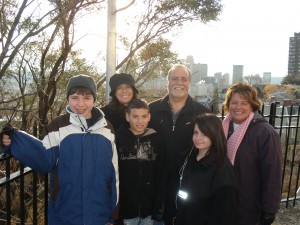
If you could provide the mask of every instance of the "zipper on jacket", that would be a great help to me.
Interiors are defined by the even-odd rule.
[[[138,203],[139,201],[138,205],[139,203],[138,210],[138,216],[140,219],[141,215],[141,190],[139,190],[140,194],[139,192],[139,200]],[[140,176],[139,177],[140,181],[139,181],[141,185],[141,179],[143,175],[142,167],[141,164],[141,160],[137,158],[140,169],[139,167],[140,171],[139,172]],[[138,154],[140,154],[140,138],[137,138],[137,153],[136,153],[138,157]]]

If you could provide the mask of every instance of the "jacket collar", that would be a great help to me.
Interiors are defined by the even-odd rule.
[[[91,118],[94,122],[92,126],[88,128],[87,123],[87,122],[84,116],[77,114],[71,111],[69,105],[67,105],[66,110],[70,115],[70,123],[74,124],[75,125],[81,126],[86,130],[94,130],[98,128],[99,126],[102,127],[106,126],[107,124],[106,120],[104,118],[103,112],[97,108],[95,107],[92,108],[92,118]]]
[[[127,135],[131,136],[135,136],[130,130],[128,126],[126,126],[123,124],[118,131],[120,134],[121,135],[127,136]],[[158,132],[152,128],[146,128],[145,131],[140,137],[141,138],[153,135],[154,134]]]
[[[159,111],[166,111],[170,112],[171,110],[169,104],[169,95],[167,95],[161,99],[160,104]],[[181,112],[187,112],[192,109],[193,101],[194,101],[190,95],[188,95],[188,97],[186,101],[184,106],[183,107]]]

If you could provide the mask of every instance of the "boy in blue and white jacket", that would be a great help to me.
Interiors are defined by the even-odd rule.
[[[56,118],[47,125],[46,125],[42,134],[42,141],[24,132],[14,129],[6,129],[1,136],[1,141],[4,152],[10,150],[13,156],[27,166],[38,172],[45,173],[50,172],[50,195],[48,211],[48,220],[50,225],[79,225],[83,224],[88,225],[92,225],[96,224],[103,225],[112,223],[112,214],[116,206],[118,199],[118,158],[115,146],[115,137],[110,125],[105,119],[102,111],[93,106],[96,99],[96,85],[94,81],[90,76],[83,75],[79,75],[71,78],[68,83],[67,90],[67,99],[69,104],[66,109],[67,113]]]

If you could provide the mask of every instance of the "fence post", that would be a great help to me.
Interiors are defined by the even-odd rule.
[[[7,213],[6,215],[7,225],[10,225],[11,223],[11,197],[10,199],[11,186],[10,182],[7,182],[6,185],[6,213]],[[7,159],[6,162],[6,181],[10,180],[10,172],[11,174],[10,165],[10,159]]]
[[[274,127],[275,126],[276,112],[276,106],[277,106],[276,102],[272,102],[270,107],[270,111],[269,124],[270,124]]]

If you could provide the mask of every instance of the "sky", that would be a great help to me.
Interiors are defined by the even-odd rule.
[[[213,22],[205,25],[193,23],[184,27],[181,34],[173,41],[173,50],[177,52],[181,58],[185,59],[187,55],[193,55],[195,63],[202,63],[208,65],[208,75],[212,77],[214,73],[219,72],[232,74],[233,65],[244,65],[244,75],[259,74],[262,76],[263,72],[271,72],[272,77],[281,77],[286,76],[287,72],[288,60],[289,38],[294,36],[294,32],[300,32],[300,0],[294,0],[278,1],[270,0],[223,0],[224,8],[218,22]]]
[[[295,32],[300,32],[300,0],[287,0],[283,1],[265,0],[221,0],[224,6],[223,11],[219,17],[219,21],[215,21],[204,24],[197,22],[187,23],[174,38],[172,35],[166,35],[173,43],[171,50],[177,53],[180,59],[184,59],[191,54],[194,58],[194,63],[208,64],[208,76],[212,76],[217,72],[227,73],[232,74],[233,65],[244,65],[244,76],[259,74],[262,76],[263,72],[271,72],[272,77],[284,77],[287,73],[289,42],[289,38],[293,36]],[[99,20],[102,21],[84,22],[81,29],[90,34],[88,38],[80,39],[80,46],[85,49],[85,55],[94,58],[100,50],[104,55],[106,51],[102,46],[106,47],[105,41],[106,31],[97,28],[104,26],[106,17]],[[117,45],[117,55],[119,50]],[[118,2],[124,0],[116,0]],[[102,24],[97,25],[98,22]]]

